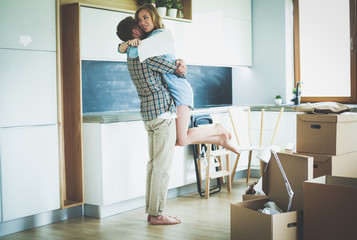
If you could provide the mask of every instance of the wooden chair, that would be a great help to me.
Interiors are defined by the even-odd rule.
[[[230,157],[229,159],[230,151],[224,149],[212,150],[212,146],[211,144],[207,144],[207,150],[206,155],[207,163],[205,177],[206,182],[205,183],[205,198],[207,199],[209,198],[210,190],[210,181],[213,179],[221,178],[222,183],[224,183],[224,177],[227,177],[227,191],[230,192],[231,190],[231,174],[229,165]],[[225,168],[222,159],[222,157],[226,158]],[[218,171],[215,169],[219,169]]]
[[[263,137],[264,109],[262,109],[261,113],[260,136],[259,141],[259,145],[252,145],[251,122],[251,112],[249,107],[229,107],[228,110],[231,121],[233,128],[234,134],[236,138],[238,146],[239,152],[237,155],[232,171],[231,178],[232,183],[233,181],[241,153],[247,150],[249,154],[248,159],[248,166],[246,178],[246,183],[248,183],[250,177],[251,163],[252,155],[253,151],[259,151],[263,147],[262,143]],[[248,144],[241,144],[239,136],[239,123],[242,122],[242,115],[241,113],[245,110],[247,110],[247,115]],[[274,144],[276,134],[279,124],[281,116],[285,108],[280,108],[280,112],[275,129],[270,145]],[[260,162],[260,171],[262,177],[263,171],[263,164],[264,163]]]
[[[200,157],[198,163],[198,171],[200,175],[200,184],[202,184],[202,180],[201,172],[204,169],[203,162],[205,166],[205,198],[208,199],[210,194],[210,180],[215,179],[221,178],[220,179],[223,184],[225,182],[224,177],[227,177],[227,191],[230,192],[231,190],[231,182],[230,159],[230,151],[225,149],[220,149],[218,145],[218,150],[212,150],[212,144],[206,143],[207,151],[202,154],[202,152],[199,153]],[[226,161],[224,165],[222,157],[225,157]],[[210,125],[203,125],[199,127],[206,127]],[[202,149],[199,144],[199,149]]]

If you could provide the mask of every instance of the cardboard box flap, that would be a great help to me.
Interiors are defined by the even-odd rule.
[[[357,121],[357,113],[346,112],[348,113],[336,114],[297,114],[297,116],[301,121],[310,122],[329,122],[333,123],[340,122],[350,122]]]
[[[292,189],[294,193],[291,209],[292,211],[299,210],[303,210],[303,182],[313,178],[313,157],[295,154],[277,153],[281,163]],[[283,211],[286,211],[288,206],[289,198],[284,179],[276,160],[272,154],[271,159],[266,169],[263,174],[263,190],[266,194],[270,200],[274,201]]]
[[[352,188],[356,189],[357,183],[357,178],[352,178],[336,176],[326,175],[328,176],[323,176],[309,180],[305,181],[307,183],[323,184],[326,185],[336,186],[348,188]]]
[[[231,203],[233,204],[244,208],[250,209],[256,211],[257,211],[264,208],[264,204],[267,202],[267,198],[258,199],[250,200],[235,203]]]

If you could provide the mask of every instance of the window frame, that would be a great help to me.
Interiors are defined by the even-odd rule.
[[[350,52],[350,57],[351,69],[350,67],[351,75],[351,90],[350,97],[328,97],[330,96],[322,97],[301,97],[301,102],[313,102],[330,101],[344,103],[357,103],[357,85],[356,74],[357,56],[356,52],[357,32],[356,25],[357,21],[356,4],[357,0],[350,0],[350,33],[351,45],[352,49]],[[300,34],[299,25],[299,0],[293,0],[294,18],[294,65],[294,87],[299,82],[301,77],[300,72],[300,39],[299,32]]]

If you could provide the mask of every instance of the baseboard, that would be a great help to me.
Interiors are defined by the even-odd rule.
[[[66,220],[71,218],[78,217],[82,216],[82,206],[78,206],[72,208],[55,210],[53,211],[43,213],[30,216],[9,221],[0,223],[0,237],[18,232],[33,228],[42,226],[56,222]]]
[[[109,205],[102,206],[87,204],[84,205],[84,215],[96,218],[103,218],[118,214],[135,209],[140,208],[145,206],[145,196],[137,198],[128,200]],[[193,183],[184,186],[168,190],[167,200],[169,199],[188,194],[192,193],[197,192],[197,183]],[[241,170],[236,172],[234,179],[235,180],[241,179],[246,177],[247,170]],[[260,169],[251,169],[251,177],[260,177]]]
[[[118,214],[135,209],[140,208],[145,206],[145,196],[137,198],[119,202],[111,205],[102,206],[87,204],[84,205],[84,215],[97,218],[103,218]],[[188,194],[197,191],[197,187],[196,183],[195,183],[168,190],[167,199],[169,199]]]

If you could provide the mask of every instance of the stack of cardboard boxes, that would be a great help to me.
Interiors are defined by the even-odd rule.
[[[297,114],[297,154],[277,153],[294,193],[291,211],[274,215],[269,215],[256,211],[262,209],[267,201],[274,201],[281,209],[286,210],[288,202],[288,195],[282,175],[274,157],[270,161],[263,176],[263,187],[266,197],[262,199],[262,196],[250,196],[248,201],[231,203],[231,240],[242,239],[246,240],[253,239],[295,240],[299,239],[312,240],[321,239],[357,239],[357,136],[357,113],[344,113],[342,114],[326,114],[322,115],[304,114]]]
[[[308,155],[314,157],[314,178],[321,176],[328,175],[351,177],[357,177],[357,113],[344,113],[342,114],[297,114],[297,146],[296,150],[298,154]]]
[[[314,157],[314,179],[304,182],[303,186],[304,208],[304,240],[327,239],[357,239],[357,230],[356,226],[357,218],[357,113],[344,113],[342,114],[297,114],[297,153]]]

